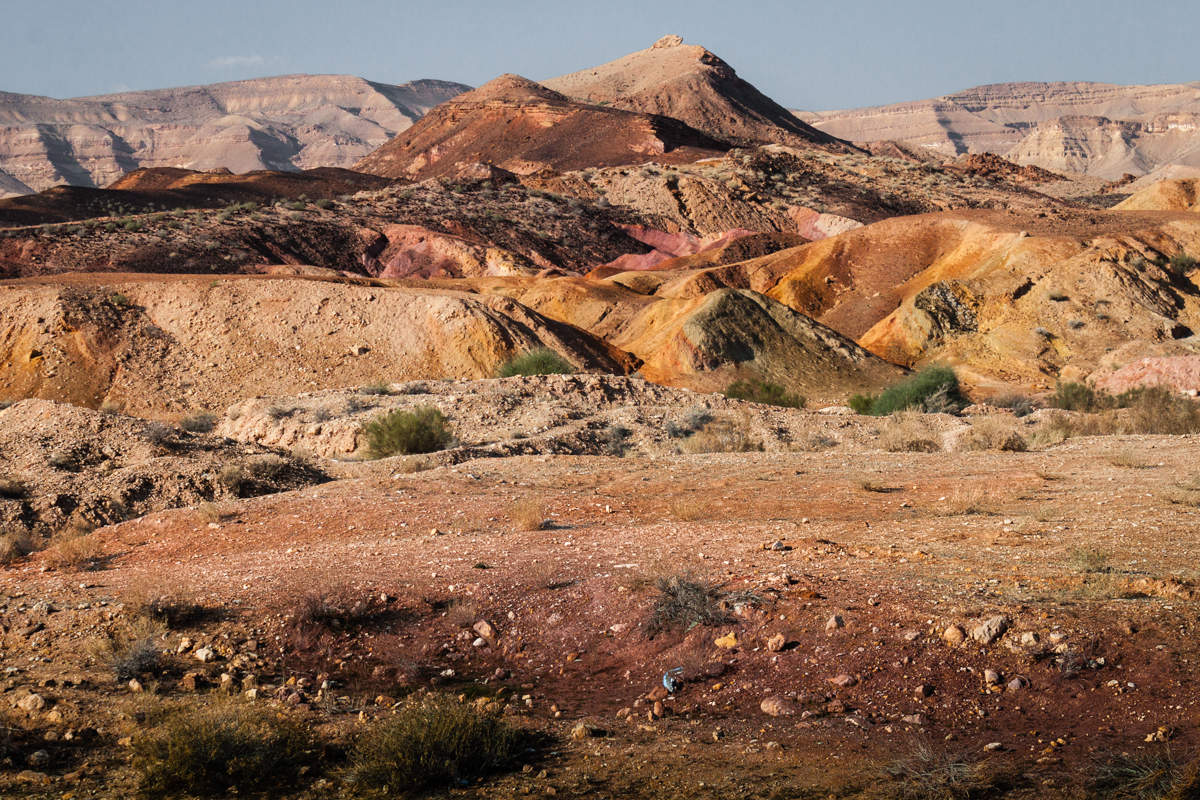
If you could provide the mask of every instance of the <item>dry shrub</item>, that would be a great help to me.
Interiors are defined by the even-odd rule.
[[[103,545],[87,533],[81,532],[77,529],[67,528],[54,537],[42,556],[46,563],[57,569],[92,569],[104,554]]]
[[[1025,452],[1028,448],[1028,444],[1018,431],[1017,427],[1011,423],[994,417],[980,417],[972,421],[970,430],[960,441],[960,447],[965,450],[986,451]]]
[[[227,521],[236,517],[236,511],[229,505],[210,501],[206,501],[197,505],[196,509],[199,515],[205,520],[211,523],[218,523]]]
[[[300,597],[292,614],[292,623],[295,628],[303,630],[325,629],[340,630],[360,629],[376,623],[385,618],[389,612],[386,601],[380,598],[379,593],[356,590],[349,587],[341,587],[325,591],[312,591]]]
[[[177,586],[168,587],[149,576],[130,581],[122,595],[122,599],[126,607],[133,616],[163,624],[172,629],[196,624],[220,616],[219,610],[199,602],[187,589]]]
[[[1011,777],[985,761],[978,761],[964,754],[936,750],[929,742],[919,741],[909,746],[907,753],[886,766],[882,780],[878,781],[867,796],[873,800],[971,800],[1002,795],[1011,782]]]
[[[936,506],[936,511],[942,515],[953,516],[996,513],[991,502],[992,495],[982,487],[958,487]]]
[[[512,764],[526,746],[521,732],[507,723],[498,712],[490,712],[446,696],[432,695],[407,701],[395,714],[375,722],[358,738],[350,754],[349,776],[357,790],[370,796],[393,797],[399,792],[413,792],[434,787],[452,785],[495,772]]]
[[[1133,469],[1148,469],[1157,466],[1156,462],[1152,462],[1142,455],[1132,450],[1123,450],[1109,456],[1107,460],[1112,465],[1117,467]]]
[[[98,636],[90,642],[88,650],[92,658],[112,670],[114,677],[121,682],[157,672],[161,666],[161,653],[158,643],[164,631],[155,621],[144,618],[136,618],[125,626]]]
[[[549,526],[545,506],[534,498],[528,498],[514,503],[508,512],[509,519],[517,529],[525,531],[543,530]]]
[[[747,452],[764,450],[762,444],[752,437],[744,420],[740,422],[728,419],[717,419],[709,422],[700,429],[682,441],[679,445],[680,452],[690,454]]]
[[[882,448],[890,452],[916,452],[933,453],[941,450],[939,434],[930,420],[923,413],[906,411],[893,414],[881,428],[879,441]]]
[[[24,532],[8,532],[0,535],[0,565],[8,565],[31,553],[34,549],[32,541],[28,534]]]
[[[1087,786],[1088,797],[1100,800],[1192,800],[1200,795],[1200,757],[1185,763],[1177,759],[1168,747],[1162,746],[1148,752],[1115,754],[1098,762],[1095,766]]]
[[[687,522],[703,520],[711,517],[707,504],[694,497],[682,497],[672,502],[671,507],[672,516],[677,520]]]
[[[138,775],[142,792],[150,796],[204,795],[223,796],[235,788],[238,794],[272,791],[295,785],[311,764],[317,760],[318,744],[310,728],[301,722],[264,709],[230,703],[217,703],[206,707],[174,710],[145,728],[133,741],[132,767]]]
[[[761,599],[749,592],[728,592],[721,589],[719,584],[696,579],[687,573],[655,579],[654,586],[658,593],[647,628],[651,636],[669,630],[677,629],[686,631],[700,625],[715,626],[731,623],[735,619],[730,612],[730,607],[737,602],[756,602]]]

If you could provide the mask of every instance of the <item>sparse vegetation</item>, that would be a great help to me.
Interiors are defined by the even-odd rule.
[[[1163,746],[1147,752],[1129,754],[1125,753],[1114,755],[1097,763],[1087,787],[1089,797],[1099,800],[1192,800],[1200,796],[1200,758],[1185,763],[1176,758],[1168,747]]]
[[[806,402],[804,398],[796,394],[789,393],[783,386],[758,379],[753,379],[733,381],[723,392],[726,397],[762,404],[794,408],[803,408]]]
[[[92,656],[111,670],[116,680],[120,682],[157,673],[161,665],[161,657],[157,641],[163,630],[153,621],[143,617],[134,619],[126,627],[103,634],[93,641],[91,647]]]
[[[209,433],[215,428],[217,421],[217,417],[213,414],[204,412],[183,416],[179,421],[179,427],[185,431],[195,433]]]
[[[906,755],[894,761],[886,767],[883,778],[868,795],[873,800],[975,800],[999,795],[1009,781],[1005,775],[986,763],[955,753],[935,750],[931,744],[921,741],[910,747]]]
[[[24,532],[7,532],[0,535],[0,566],[10,564],[24,557],[33,551],[33,544],[28,534]]]
[[[1036,406],[1030,398],[1023,395],[1015,394],[1008,394],[999,396],[991,400],[989,403],[995,407],[1011,410],[1017,418],[1027,416],[1036,410]]]
[[[348,778],[357,791],[376,797],[390,797],[482,777],[510,766],[526,746],[521,732],[507,723],[497,711],[482,710],[473,704],[461,703],[452,698],[435,695],[410,700],[393,715],[373,723],[355,742],[349,757]]]
[[[152,796],[175,796],[183,794],[210,796],[224,795],[236,787],[238,793],[275,792],[295,785],[309,765],[317,759],[318,743],[307,725],[276,713],[228,702],[197,708],[172,710],[133,739],[132,765],[139,778],[141,791]]]
[[[419,406],[411,411],[395,410],[379,416],[363,425],[361,431],[367,443],[367,453],[372,458],[381,458],[396,455],[418,454],[436,452],[449,446],[453,438],[447,419],[439,410],[431,406]]]
[[[742,452],[761,451],[764,446],[749,433],[747,424],[728,419],[714,419],[707,423],[702,428],[686,438],[679,445],[680,452],[689,454]]]
[[[1111,571],[1109,564],[1111,553],[1095,548],[1084,547],[1073,549],[1069,555],[1069,563],[1074,571],[1086,573],[1107,573]]]
[[[500,367],[498,374],[500,378],[519,376],[529,376],[559,374],[572,374],[577,370],[564,358],[552,349],[543,347],[529,351],[512,359]]]
[[[933,366],[928,367],[887,389],[878,396],[856,395],[850,398],[849,405],[859,413],[880,416],[908,409],[915,409],[931,413],[958,413],[970,402],[962,395],[955,372],[948,367]]]
[[[515,502],[508,512],[509,519],[518,530],[531,531],[541,530],[547,527],[548,523],[545,507],[535,499],[527,499]]]
[[[918,412],[905,411],[895,415],[882,426],[879,437],[880,447],[890,452],[916,452],[933,453],[941,450],[940,435],[929,418]]]
[[[648,626],[651,635],[674,629],[689,630],[700,625],[715,626],[730,623],[731,617],[724,602],[728,597],[727,593],[721,591],[719,584],[701,581],[685,574],[656,579],[654,585],[658,593]]]
[[[386,396],[392,394],[391,384],[385,381],[380,381],[375,383],[360,387],[358,390],[359,394],[371,396]]]

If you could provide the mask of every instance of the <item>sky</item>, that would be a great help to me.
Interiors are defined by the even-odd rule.
[[[740,75],[786,107],[811,110],[855,107],[934,97],[989,82],[1082,80],[1118,83],[1171,83],[1199,81],[1200,6],[1193,0],[1045,0],[896,2],[892,0],[720,0],[591,0],[587,2],[464,0],[389,2],[382,0],[158,0],[0,0],[0,90],[63,97],[198,84],[290,73],[340,73],[396,84],[419,78],[438,78],[478,85],[506,71],[541,80],[617,58],[672,32],[708,48],[733,66]]]

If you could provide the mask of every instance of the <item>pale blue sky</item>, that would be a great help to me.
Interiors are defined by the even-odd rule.
[[[0,0],[0,90],[64,97],[202,83],[295,72],[353,74],[388,83],[433,76],[477,85],[505,71],[540,80],[612,59],[672,32],[710,48],[771,97],[792,108],[838,108],[932,97],[983,83],[1023,80],[1091,80],[1122,83],[1199,81],[1200,6],[1193,0],[1146,0],[1136,3],[1107,0],[1013,0],[1004,3],[934,0],[904,3],[887,0],[749,0],[594,0],[587,2],[440,0],[419,3],[370,0],[206,0],[202,2],[87,0]]]

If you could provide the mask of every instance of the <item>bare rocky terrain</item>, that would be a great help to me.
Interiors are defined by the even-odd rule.
[[[894,141],[949,157],[967,153],[991,153],[1051,170],[1091,175],[1113,180],[1128,174],[1156,178],[1187,177],[1179,173],[1199,170],[1194,143],[1200,116],[1200,84],[1129,86],[1084,82],[999,84],[974,88],[934,99],[870,108],[820,112],[798,112],[798,117],[828,134],[858,143]]]
[[[28,798],[237,797],[529,797],[914,800],[1184,800],[1200,787],[1200,709],[1196,707],[1200,473],[1200,227],[1195,180],[1110,180],[1105,168],[997,155],[1014,132],[1048,135],[1063,115],[1182,114],[1191,87],[994,86],[938,102],[964,152],[937,139],[891,135],[933,112],[923,107],[799,123],[708,50],[667,36],[647,50],[541,84],[508,74],[463,95],[444,83],[403,87],[294,78],[153,95],[163,107],[297,113],[349,90],[362,100],[273,162],[148,166],[0,201],[0,797]],[[380,780],[363,767],[373,736],[422,708],[441,709],[380,749],[387,764],[418,763],[408,778]],[[889,126],[888,141],[846,143],[818,130],[836,123]],[[492,736],[504,755],[414,752],[444,735],[459,748]],[[243,737],[231,758],[204,755],[225,729]],[[103,98],[70,112],[123,108],[137,98]],[[301,744],[256,762],[285,733]],[[316,94],[272,95],[289,81]]]
[[[167,167],[206,170],[221,168],[239,172],[261,169],[305,169],[317,167],[347,167],[413,123],[428,110],[470,87],[446,81],[425,80],[399,85],[381,84],[348,75],[294,75],[217,84],[63,100],[0,91],[0,197],[37,192],[58,184],[102,188],[136,168]]]

